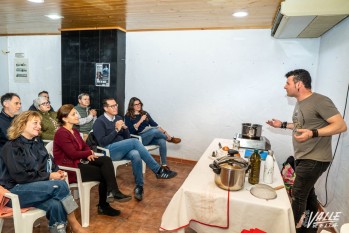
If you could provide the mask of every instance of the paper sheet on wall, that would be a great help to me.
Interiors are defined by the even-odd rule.
[[[14,81],[18,83],[29,83],[29,68],[28,59],[24,58],[15,58],[14,61]]]

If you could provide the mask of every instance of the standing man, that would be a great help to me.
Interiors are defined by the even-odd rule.
[[[288,122],[282,122],[276,119],[268,120],[266,123],[275,128],[280,128],[293,130],[293,144],[296,162],[296,176],[292,191],[292,206],[297,233],[302,232],[317,232],[317,226],[312,225],[307,229],[306,224],[301,225],[301,218],[304,213],[308,214],[313,212],[313,217],[317,210],[317,197],[315,193],[314,185],[323,172],[325,172],[332,160],[332,150],[331,141],[332,135],[338,134],[346,131],[347,127],[341,115],[331,100],[327,97],[311,91],[311,77],[308,71],[301,69],[291,71],[286,74],[287,81],[284,87],[287,93],[287,96],[296,98],[297,102],[293,112],[292,123]]]
[[[21,106],[21,102],[20,98],[17,94],[13,93],[7,93],[2,96],[1,95],[1,100],[2,110],[0,114],[0,153],[4,144],[8,141],[7,134],[7,130],[10,126],[11,123],[15,116],[19,114],[20,112]]]
[[[86,142],[87,137],[89,133],[92,129],[93,124],[97,118],[95,113],[97,113],[95,109],[91,109],[89,108],[90,104],[90,98],[89,94],[85,93],[81,93],[78,97],[78,102],[80,103],[74,107],[77,111],[79,115],[79,122],[77,126],[78,131],[83,134],[83,138]]]
[[[49,93],[46,91],[44,90],[38,93],[38,97],[44,97],[48,100],[46,101],[50,101]],[[29,108],[28,110],[34,111],[38,111],[38,109],[34,106],[34,102]],[[49,112],[54,112],[54,110],[52,106],[53,105],[50,105],[50,109]]]
[[[130,139],[130,134],[128,129],[121,117],[118,115],[118,105],[114,98],[108,98],[103,100],[103,106],[105,113],[99,117],[98,117],[93,126],[93,132],[97,141],[100,146],[104,147],[110,151],[110,156],[113,161],[126,160],[131,160],[133,172],[135,179],[136,186],[134,190],[135,198],[139,201],[141,201],[143,197],[143,183],[144,185],[142,170],[142,159],[146,164],[155,174],[157,179],[169,179],[174,177],[178,174],[173,171],[162,168],[153,158],[147,150],[138,139]]]

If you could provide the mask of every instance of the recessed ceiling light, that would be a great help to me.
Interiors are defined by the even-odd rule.
[[[28,1],[36,3],[43,3],[45,1],[43,0],[26,0]]]
[[[236,12],[232,14],[234,17],[244,17],[248,15],[248,13],[246,12],[241,12],[243,11],[239,12]]]
[[[65,17],[56,14],[52,14],[50,15],[44,15],[47,17],[54,20],[61,19]]]

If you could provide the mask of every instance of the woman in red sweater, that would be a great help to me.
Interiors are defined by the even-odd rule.
[[[69,104],[65,104],[57,111],[57,117],[58,123],[62,126],[55,132],[53,150],[54,160],[57,165],[67,166],[81,169],[82,182],[91,181],[99,181],[99,195],[98,214],[112,216],[116,216],[120,214],[120,211],[111,207],[108,202],[112,202],[114,200],[121,202],[129,201],[132,197],[121,193],[116,182],[112,161],[109,157],[105,156],[100,157],[96,155],[82,139],[79,132],[72,126],[78,123],[79,119],[79,116],[73,105]],[[70,183],[76,183],[76,175],[72,172],[68,171]]]

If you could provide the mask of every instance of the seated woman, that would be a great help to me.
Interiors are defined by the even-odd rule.
[[[98,158],[81,137],[79,131],[72,126],[79,122],[79,114],[72,104],[67,104],[60,107],[57,114],[58,123],[62,126],[57,131],[54,137],[53,153],[55,162],[59,165],[72,167],[80,169],[82,178],[82,181],[99,181],[99,195],[98,214],[112,216],[116,216],[120,214],[120,211],[112,208],[108,203],[111,202],[115,199],[116,201],[123,202],[131,200],[131,196],[125,195],[121,193],[116,182],[113,165],[110,157],[104,156]],[[72,172],[68,172],[69,182],[76,183],[76,175]],[[107,203],[107,197],[108,195],[108,201]]]
[[[34,101],[34,105],[35,107],[42,116],[41,129],[41,138],[44,140],[53,140],[54,136],[55,133],[59,126],[56,119],[57,114],[54,112],[50,111],[51,108],[50,101],[48,101],[46,97],[37,97]]]
[[[65,233],[67,220],[75,233],[83,233],[88,232],[83,229],[76,219],[73,211],[78,207],[70,193],[69,187],[65,181],[65,173],[57,168],[58,167],[51,159],[42,141],[38,136],[41,128],[41,115],[37,112],[28,111],[20,113],[13,121],[8,131],[9,140],[4,146],[1,152],[0,161],[1,173],[0,184],[12,193],[17,194],[22,208],[33,207],[44,210],[49,221],[49,226],[50,232],[61,233]]]
[[[171,137],[165,130],[158,126],[158,124],[151,118],[150,114],[142,109],[143,105],[140,99],[136,97],[132,97],[129,102],[128,108],[127,112],[125,116],[125,122],[131,134],[141,135],[143,145],[149,145],[154,144],[159,146],[160,155],[162,167],[166,169],[169,169],[167,165],[167,152],[166,141],[171,142],[176,144],[181,142],[180,138]]]

